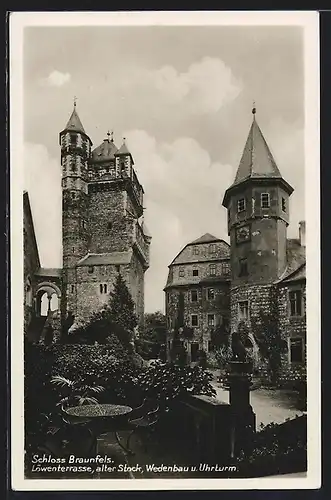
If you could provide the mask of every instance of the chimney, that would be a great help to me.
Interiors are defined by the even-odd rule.
[[[299,224],[299,237],[300,245],[305,247],[306,245],[306,222],[304,221],[300,221]]]

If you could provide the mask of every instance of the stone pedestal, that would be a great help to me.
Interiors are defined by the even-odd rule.
[[[232,420],[232,427],[231,431],[232,441],[232,457],[238,456],[242,450],[247,450],[250,446],[253,437],[256,430],[256,417],[250,403],[250,392],[251,382],[252,364],[247,362],[237,361],[233,361],[229,363],[230,371],[228,379],[230,391],[230,401]]]

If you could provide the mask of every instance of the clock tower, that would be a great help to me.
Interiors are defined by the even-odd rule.
[[[286,235],[289,222],[289,197],[293,191],[292,187],[284,180],[260,129],[255,116],[257,109],[253,108],[253,120],[244,149],[234,182],[225,192],[223,204],[228,209],[228,233],[230,237],[231,255],[232,281],[233,286],[256,283],[272,283],[284,272],[286,265]]]

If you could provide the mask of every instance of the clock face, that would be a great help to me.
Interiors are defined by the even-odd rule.
[[[237,243],[241,243],[249,240],[250,238],[250,226],[248,225],[244,226],[243,226],[236,229],[236,239]]]

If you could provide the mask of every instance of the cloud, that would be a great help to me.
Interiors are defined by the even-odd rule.
[[[152,236],[150,269],[146,273],[145,300],[147,313],[164,307],[164,297],[163,288],[167,280],[168,265],[185,244],[207,232],[227,240],[227,211],[221,204],[225,191],[233,181],[237,166],[213,161],[208,152],[197,141],[190,137],[181,137],[171,142],[161,142],[144,130],[126,130],[127,144],[134,158],[137,175],[145,190],[145,221]],[[61,171],[60,162],[51,157],[44,146],[36,144],[26,144],[25,163],[25,188],[29,191],[42,265],[46,267],[61,267]],[[303,134],[302,129],[292,124],[273,122],[265,134],[266,139],[271,148],[283,176],[295,189],[291,197],[291,223],[288,233],[289,237],[297,237],[298,233],[297,223],[304,217],[304,178],[302,174],[303,156]]]
[[[214,113],[220,110],[225,104],[234,100],[242,90],[242,85],[234,75],[231,70],[221,59],[206,57],[201,60],[190,65],[186,71],[180,72],[170,65],[164,66],[156,70],[149,70],[145,68],[131,67],[121,83],[121,88],[125,95],[134,90],[136,98],[138,94],[145,104],[149,102],[151,107],[154,101],[158,108],[163,105],[172,106],[177,106],[191,113]]]
[[[180,138],[171,143],[159,143],[144,130],[132,130],[125,133],[128,146],[134,158],[138,176],[145,189],[145,220],[153,238],[151,248],[151,266],[146,275],[146,307],[148,311],[163,308],[163,287],[165,286],[169,264],[185,244],[207,232],[211,233],[220,238],[227,239],[227,219],[226,210],[221,205],[225,189],[232,183],[236,170],[231,166],[212,161],[207,151],[194,139],[187,137]]]
[[[54,70],[44,79],[43,79],[41,83],[45,85],[59,87],[63,86],[71,80],[71,76],[70,73],[63,73],[59,71],[55,70]]]
[[[265,137],[274,156],[276,162],[284,179],[295,189],[290,198],[290,224],[288,230],[288,237],[294,238],[298,236],[298,225],[300,220],[305,219],[305,171],[304,167],[305,163],[304,150],[304,129],[296,123],[287,122],[282,119],[274,119],[269,128],[268,133]]]
[[[45,146],[38,144],[25,143],[24,148],[24,189],[28,191],[30,200],[41,264],[44,267],[62,267],[62,244],[61,240],[62,222],[61,176],[61,169],[60,162],[50,156]]]

